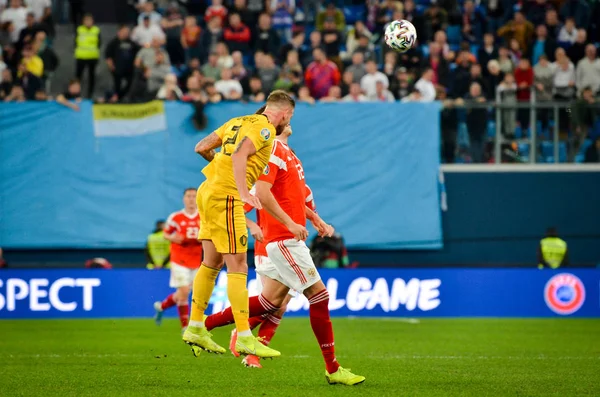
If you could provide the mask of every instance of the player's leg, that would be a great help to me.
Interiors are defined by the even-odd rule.
[[[211,352],[223,354],[226,350],[214,342],[211,338],[210,334],[204,325],[204,313],[207,307],[214,288],[216,279],[220,270],[223,266],[223,256],[217,252],[215,245],[209,240],[202,240],[204,258],[202,264],[198,270],[194,279],[192,293],[192,298],[191,317],[187,328],[183,336],[183,341],[192,346],[193,353],[197,356],[199,352],[198,348]]]
[[[187,285],[179,287],[175,293],[175,299],[176,303],[181,326],[183,331],[188,326],[190,309],[189,306],[189,302],[190,286],[194,278],[191,276],[192,270],[188,268],[188,272],[190,275],[188,278],[189,281]]]
[[[173,262],[170,271],[170,277],[169,284],[170,288],[176,289],[176,292],[172,293],[166,297],[163,301],[158,301],[154,303],[155,314],[154,319],[157,325],[160,325],[162,322],[162,318],[165,310],[169,308],[177,305],[178,300],[177,289],[185,285],[187,277],[186,276],[186,271],[187,269],[182,266]]]
[[[302,291],[309,301],[310,305],[309,310],[310,323],[321,350],[326,366],[326,378],[329,383],[337,383],[351,385],[362,383],[366,378],[353,374],[339,365],[335,355],[333,329],[328,306],[329,302],[329,294],[314,264],[308,248],[304,242],[291,239],[268,244],[267,249],[269,256],[277,268],[281,276],[290,287],[297,291]]]

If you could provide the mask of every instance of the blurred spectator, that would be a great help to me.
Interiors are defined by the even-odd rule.
[[[376,30],[380,31],[384,30],[386,25],[390,22],[394,20],[394,14],[398,11],[402,12],[404,6],[399,1],[393,0],[382,0],[380,4],[377,14],[377,26]]]
[[[302,76],[303,70],[301,63],[300,65],[299,59],[299,55],[297,51],[293,50],[288,52],[286,61],[283,66],[283,70],[285,73],[289,73],[296,72],[301,74]]]
[[[58,95],[56,99],[57,103],[67,107],[75,111],[79,111],[80,109],[78,104],[82,101],[81,85],[79,81],[73,78],[69,83],[66,91]]]
[[[316,30],[311,32],[309,36],[309,44],[308,48],[302,48],[300,54],[303,67],[306,68],[310,63],[314,61],[313,56],[314,50],[317,48],[323,49],[322,36],[320,31]]]
[[[147,90],[150,96],[154,97],[156,93],[160,88],[164,82],[165,78],[171,71],[171,66],[167,57],[163,51],[157,51],[155,58],[155,63],[146,66],[145,75],[147,82]]]
[[[584,162],[587,163],[599,163],[600,161],[600,137],[597,137],[595,140],[587,149],[584,156]]]
[[[320,99],[320,102],[338,102],[342,99],[341,92],[341,88],[338,86],[333,86],[329,88],[328,94]]]
[[[334,22],[337,28],[341,32],[343,32],[346,26],[345,16],[342,10],[336,8],[334,0],[328,0],[327,4],[325,9],[317,14],[315,28],[320,31],[324,30],[325,26],[325,22]]]
[[[548,32],[549,37],[555,40],[557,39],[561,26],[561,24],[558,18],[557,12],[553,9],[549,9],[546,13],[545,22]]]
[[[256,26],[257,22],[256,16],[253,12],[248,9],[247,5],[246,0],[234,0],[232,5],[231,12],[239,14],[242,22],[244,24],[247,26],[252,27]]]
[[[517,65],[520,60],[523,56],[519,42],[515,39],[514,38],[510,40],[509,47],[510,56],[512,61],[514,65]]]
[[[383,72],[388,78],[391,81],[397,68],[398,62],[398,54],[394,51],[385,53],[384,57]]]
[[[564,25],[562,27],[559,32],[558,39],[558,43],[566,48],[567,48],[574,44],[577,38],[577,30],[575,24],[574,18],[567,18]]]
[[[596,95],[600,94],[600,59],[597,58],[597,48],[592,44],[588,44],[585,49],[586,56],[577,64],[576,75],[576,86],[580,94],[584,88],[588,87],[592,90],[592,94]]]
[[[210,6],[206,10],[204,18],[206,22],[207,22],[216,17],[220,27],[224,26],[225,20],[227,17],[228,12],[226,8],[222,4],[222,0],[212,0]]]
[[[484,140],[487,128],[487,108],[473,107],[467,110],[466,122],[469,135],[470,149],[472,159],[474,163],[480,163],[484,162]],[[467,97],[467,101],[477,104],[485,103],[486,100],[484,96],[480,85],[476,81],[469,86],[469,93]]]
[[[534,70],[534,84],[536,92],[536,101],[551,101],[553,97],[553,89],[554,71],[546,55],[542,55],[539,60],[538,64],[535,65]],[[548,126],[550,109],[537,109],[538,120],[540,120],[544,131]]]
[[[297,32],[293,33],[292,39],[289,43],[282,45],[279,51],[279,63],[284,63],[287,58],[287,53],[293,50],[298,52],[299,58],[302,64],[304,53],[304,43],[306,36],[303,30]]]
[[[432,83],[439,85],[446,87],[448,86],[449,66],[447,62],[442,55],[442,50],[437,42],[432,42],[429,47],[430,51],[428,56],[422,60],[422,68],[431,68],[433,71]]]
[[[250,29],[242,23],[239,14],[233,14],[229,15],[229,26],[224,29],[224,39],[231,51],[240,51],[245,54],[249,52],[251,35]]]
[[[200,77],[193,75],[188,78],[186,83],[187,93],[184,97],[183,100],[192,104],[195,110],[192,118],[192,122],[197,131],[206,128],[207,118],[204,112],[204,106],[208,99],[202,90]],[[214,91],[214,84],[212,88]]]
[[[354,53],[358,52],[362,53],[365,60],[374,60],[375,58],[375,51],[373,43],[370,42],[368,37],[363,35],[359,37],[359,42],[355,49]]]
[[[516,94],[517,92],[517,86],[512,73],[506,73],[503,80],[499,85],[497,89],[502,103],[507,105],[516,104],[517,98]],[[505,108],[501,110],[502,118],[502,123],[503,133],[505,137],[510,138],[514,137],[516,126],[516,110],[513,108]]]
[[[288,92],[293,92],[295,83],[294,84],[293,75],[299,72],[288,72],[281,70],[279,77],[274,84],[273,89],[278,90],[282,90]]]
[[[271,18],[269,14],[264,13],[259,16],[258,25],[253,35],[253,49],[256,51],[261,51],[265,53],[277,54],[278,49],[280,44],[280,40],[275,29],[272,28],[271,23]]]
[[[201,67],[201,71],[204,76],[208,79],[215,81],[219,80],[220,76],[220,69],[218,65],[218,60],[219,58],[216,52],[210,54],[208,58],[208,62]]]
[[[425,30],[424,41],[428,41],[432,39],[435,32],[446,29],[448,25],[448,14],[445,10],[441,8],[437,2],[434,2],[430,8],[426,9],[423,15],[425,22]]]
[[[514,18],[498,30],[497,34],[503,38],[507,42],[514,38],[518,43],[521,50],[527,51],[529,42],[533,36],[534,32],[534,25],[530,22],[526,20],[522,12],[515,12]]]
[[[191,58],[181,72],[179,76],[179,85],[183,90],[186,86],[188,78],[194,74],[200,73],[201,64],[199,58]]]
[[[43,75],[44,70],[44,66],[43,62],[39,56],[33,51],[33,47],[31,45],[27,45],[22,52],[22,57],[21,64],[19,70],[18,77],[22,77],[24,73],[28,73],[36,77],[41,79]]]
[[[477,43],[482,36],[485,22],[485,18],[481,12],[476,6],[473,0],[465,0],[463,4],[462,23],[462,30],[463,38],[472,43]]]
[[[241,99],[243,94],[243,90],[240,82],[232,78],[232,74],[231,69],[227,68],[223,68],[221,72],[221,79],[215,83],[215,89],[222,95],[224,99],[231,100],[236,100]]]
[[[596,103],[593,90],[591,87],[583,87],[581,94],[575,103],[572,110],[572,124],[573,130],[572,141],[570,146],[569,161],[573,161],[580,148],[584,141],[588,136],[590,129],[594,127],[600,118],[600,110],[594,106]]]
[[[34,15],[35,21],[38,23],[42,23],[48,9],[52,7],[52,0],[27,0],[26,5],[31,11]]]
[[[362,52],[355,52],[352,56],[352,64],[345,69],[352,73],[354,83],[355,82],[360,82],[363,77],[367,74],[366,66],[364,62],[364,56]]]
[[[343,102],[367,102],[368,98],[364,95],[363,94],[361,87],[359,83],[352,83],[350,86],[348,95],[344,96],[342,99]]]
[[[545,0],[534,0],[526,2],[527,10],[527,19],[533,23],[534,25],[538,25],[544,22],[547,11],[551,9],[551,5]]]
[[[533,85],[534,77],[534,73],[529,60],[524,58],[519,61],[518,66],[514,72],[515,82],[517,85],[517,100],[521,102],[529,102],[531,98],[531,89]],[[529,126],[529,109],[518,109],[518,118],[520,125],[525,131]]]
[[[340,86],[342,91],[342,96],[345,96],[349,94],[350,86],[354,81],[352,73],[346,69],[342,75]]]
[[[275,64],[273,56],[270,54],[264,54],[262,61],[259,67],[257,64],[257,73],[261,80],[264,91],[267,93],[271,92],[275,83],[279,76],[280,72],[280,68]]]
[[[483,45],[478,49],[477,56],[478,62],[482,65],[486,66],[490,60],[497,59],[498,57],[498,50],[494,42],[494,35],[490,33],[485,33],[483,37]],[[484,75],[487,75],[487,70],[488,69],[484,70]]]
[[[42,30],[40,24],[36,23],[35,16],[32,12],[28,12],[26,19],[26,26],[21,30],[18,41],[16,47],[17,51],[21,50],[25,44],[32,44],[35,35],[38,31]]]
[[[377,81],[381,81],[386,89],[389,87],[389,80],[385,74],[377,70],[377,64],[371,60],[366,63],[366,70],[367,74],[362,77],[360,81],[361,87],[366,96],[370,98],[374,97],[376,94],[376,85]]]
[[[84,4],[85,0],[69,0],[70,6],[70,12],[71,22],[73,25],[75,31],[81,23],[84,13]]]
[[[215,84],[211,82],[207,82],[209,83],[206,83],[204,89],[205,89],[205,93],[208,101],[209,102],[213,104],[220,103],[224,98],[222,94],[218,91],[217,90]]]
[[[575,43],[567,49],[567,55],[576,66],[585,55],[585,48],[588,44],[587,37],[587,31],[584,29],[578,29],[577,33],[577,37]]]
[[[0,269],[9,267],[8,266],[8,264],[3,255],[3,251],[1,247],[0,249]]]
[[[554,60],[554,56],[557,45],[555,40],[548,37],[547,29],[545,25],[541,24],[536,27],[536,39],[530,47],[527,57],[531,59],[532,64],[536,64],[542,55],[546,55],[552,62]]]
[[[556,60],[554,68],[555,69],[554,80],[554,98],[558,100],[570,100],[575,97],[576,89],[575,85],[576,83],[575,69],[573,64],[567,57],[564,49],[558,48],[556,51]]]
[[[242,53],[238,51],[234,51],[231,55],[233,65],[232,65],[231,69],[233,78],[241,82],[247,77],[248,73],[244,65]]]
[[[591,17],[592,11],[590,7],[586,1],[578,0],[570,0],[562,2],[563,5],[560,9],[560,15],[563,20],[568,20],[569,18],[573,18],[575,24],[580,27],[584,29],[588,29],[590,24]],[[595,2],[596,8],[598,3]],[[590,4],[594,4],[594,2],[590,2]]]
[[[437,91],[437,100],[441,101],[443,106],[440,117],[440,123],[442,143],[441,157],[444,162],[451,164],[455,162],[458,125],[458,114],[457,107],[464,105],[463,99],[459,98],[455,100],[449,99],[448,100],[446,91],[442,89]]]
[[[249,90],[246,95],[244,99],[250,102],[264,102],[266,98],[262,85],[261,79],[257,76],[252,76],[249,81]]]
[[[14,25],[12,21],[0,21],[0,50],[7,51],[5,50],[12,46],[13,42],[12,38],[14,31]]]
[[[324,29],[322,33],[322,36],[324,47],[325,52],[328,59],[336,64],[340,69],[342,66],[340,55],[340,47],[342,43],[342,36],[340,32],[336,29],[335,23],[330,21],[326,21],[324,25]]]
[[[183,93],[179,87],[177,83],[177,77],[174,73],[170,73],[165,76],[163,85],[159,89],[156,96],[156,99],[174,101],[183,99]]]
[[[452,83],[450,87],[451,91],[450,95],[455,98],[462,97],[463,99],[469,90],[469,84],[471,63],[468,55],[461,51],[458,55],[456,59],[456,66],[452,74]]]
[[[145,250],[145,254],[147,261],[147,269],[151,270],[154,269],[168,268],[170,259],[170,246],[171,242],[164,237],[164,230],[165,223],[162,219],[156,222],[156,226],[152,233],[148,235]]]
[[[559,238],[556,228],[552,227],[549,227],[546,232],[545,238],[540,241],[537,252],[538,260],[539,264],[537,268],[541,269],[545,268],[556,269],[562,266],[568,266],[569,262],[569,255],[567,244],[563,239]]]
[[[322,98],[327,94],[331,86],[339,84],[341,77],[340,72],[335,63],[328,61],[323,50],[319,48],[313,49],[313,55],[314,61],[307,67],[305,74],[305,85],[309,88],[311,95],[318,99]]]
[[[13,27],[11,34],[11,39],[13,43],[17,43],[19,39],[21,31],[26,27],[26,22],[27,18],[28,10],[22,3],[22,0],[9,0],[9,7],[5,9],[0,15],[0,22],[3,23],[11,22]]]
[[[202,63],[207,62],[210,53],[214,52],[217,44],[219,42],[223,39],[223,30],[221,26],[219,18],[214,17],[208,21],[207,28],[201,36],[201,54],[200,59]]]
[[[498,60],[500,68],[503,73],[512,73],[514,66],[513,62],[511,58],[509,50],[505,47],[500,47],[499,50],[499,55]]]
[[[132,34],[131,39],[135,42],[141,47],[148,47],[154,39],[158,39],[161,45],[166,41],[166,36],[162,29],[161,29],[160,25],[150,23],[150,18],[147,17],[143,19],[142,23],[134,28]]]
[[[488,100],[492,101],[496,99],[496,90],[499,84],[503,81],[504,77],[504,73],[501,71],[499,61],[493,59],[488,62],[487,67],[488,74],[484,76],[485,81],[486,80],[488,88],[487,97]]]
[[[166,36],[166,48],[170,58],[171,63],[177,67],[185,63],[185,54],[181,39],[184,25],[184,16],[177,3],[170,3],[161,22],[161,26]]]
[[[128,26],[122,25],[117,32],[117,36],[110,41],[105,51],[105,56],[107,65],[113,77],[114,91],[119,98],[123,98],[129,90],[131,86],[134,74],[134,62],[140,47],[130,38],[130,30]]]
[[[477,63],[475,63],[470,66],[469,73],[469,78],[468,83],[470,88],[473,83],[478,83],[484,96],[488,97],[490,90],[494,89],[488,85],[488,80],[484,79],[481,65]]]
[[[342,58],[348,61],[355,52],[359,45],[359,40],[362,36],[366,37],[367,41],[370,42],[372,34],[366,27],[363,21],[357,20],[354,25],[348,32],[346,36],[346,50],[343,55]]]
[[[298,92],[298,99],[297,97],[298,102],[302,102],[311,104],[312,106],[315,102],[315,98],[311,96],[309,88],[306,86],[301,86]]]
[[[513,10],[513,4],[511,0],[485,0],[481,3],[485,5],[487,20],[487,32],[494,33],[499,29],[510,16]]]
[[[23,89],[21,86],[17,85],[13,85],[9,94],[5,97],[4,101],[7,102],[25,102],[26,100],[25,94]]]
[[[411,79],[410,75],[408,73],[406,68],[401,67],[396,70],[394,79],[390,82],[390,90],[394,95],[396,99],[401,100],[406,97],[410,95],[414,90]],[[444,95],[446,90],[442,88],[440,91],[444,91]]]
[[[313,25],[320,8],[322,0],[303,0],[299,3],[302,5],[303,9],[305,23]]]
[[[375,94],[368,99],[372,101],[385,102],[394,102],[395,100],[394,96],[385,86],[383,81],[378,80],[377,82],[376,80],[376,85]]]
[[[434,74],[433,69],[428,68],[423,71],[421,78],[415,83],[415,88],[420,95],[420,101],[426,102],[430,102],[435,100],[436,96],[436,90],[433,82],[432,81]]]
[[[158,54],[160,54],[164,57],[165,61],[164,62],[170,65],[169,55],[161,46],[162,43],[161,38],[157,37],[152,39],[150,46],[147,46],[139,50],[134,61],[134,65],[138,68],[143,67],[141,66],[152,68],[158,61]]]
[[[0,78],[0,101],[4,101],[4,99],[10,95],[15,84],[12,73],[10,69],[7,68],[1,71]]]
[[[296,8],[295,0],[270,0],[270,9],[273,16],[273,27],[277,33],[280,39],[284,43],[291,41],[292,33],[293,19],[295,12],[295,6]]]
[[[194,15],[185,17],[185,23],[181,33],[180,41],[185,53],[185,58],[187,63],[194,58],[201,58],[201,52],[200,41],[202,33],[202,29],[197,25],[197,19]]]
[[[454,60],[456,54],[451,50],[447,40],[447,36],[444,31],[440,30],[434,34],[434,42],[438,45],[445,60],[450,62]]]
[[[233,65],[233,59],[226,44],[221,42],[216,45],[215,49],[218,56],[217,65],[220,69],[227,68],[231,68]]]
[[[146,1],[142,6],[142,11],[139,15],[137,21],[137,25],[142,25],[147,17],[151,23],[149,24],[160,26],[162,18],[162,15],[156,11],[155,12],[155,7],[154,2],[150,1]]]

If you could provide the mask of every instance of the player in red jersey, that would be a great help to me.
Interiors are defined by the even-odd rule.
[[[177,290],[161,302],[157,300],[154,304],[156,324],[160,326],[164,310],[177,305],[180,320],[183,330],[187,327],[189,319],[189,299],[190,287],[202,260],[202,246],[198,239],[200,220],[197,209],[195,188],[189,188],[184,191],[183,201],[184,209],[171,214],[165,224],[164,235],[167,240],[171,241],[171,266],[170,287]]]
[[[329,294],[312,260],[309,250],[304,241],[307,237],[306,220],[310,220],[320,235],[331,236],[335,230],[305,205],[306,186],[302,164],[291,149],[287,145],[285,139],[275,140],[269,164],[256,184],[256,194],[263,205],[264,211],[260,219],[263,230],[270,266],[257,268],[257,272],[264,277],[261,296],[250,298],[250,318],[276,311],[283,303],[290,289],[303,293],[309,301],[310,305],[309,313],[311,326],[321,349],[326,366],[326,379],[331,384],[355,385],[364,382],[365,378],[354,374],[340,366],[335,357],[333,332],[328,305],[329,301]],[[225,311],[215,317],[221,320],[225,318]],[[208,329],[209,325],[208,319],[205,323]]]

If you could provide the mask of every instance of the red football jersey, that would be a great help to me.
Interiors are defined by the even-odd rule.
[[[172,235],[170,234],[177,233],[183,236],[184,240],[181,244],[171,243],[171,249],[170,260],[174,263],[188,268],[195,269],[201,265],[202,259],[202,247],[201,242],[197,240],[200,224],[200,219],[197,212],[192,215],[185,213],[183,209],[171,214],[167,220],[164,230],[165,234]]]
[[[269,162],[263,174],[259,179],[272,184],[271,192],[282,209],[295,223],[305,226],[306,222],[305,205],[306,207],[306,187],[303,168],[301,162],[287,145],[279,141],[275,141]],[[261,216],[262,227],[266,243],[294,238],[293,234],[281,223],[271,216],[265,211]]]

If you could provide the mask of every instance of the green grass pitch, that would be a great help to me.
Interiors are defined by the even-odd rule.
[[[307,318],[286,318],[271,344],[283,353],[281,358],[263,363],[264,369],[246,369],[230,354],[219,356],[204,353],[198,358],[193,357],[188,347],[181,342],[177,320],[169,319],[159,328],[150,319],[122,320],[0,320],[0,396],[7,396],[226,396],[550,396],[600,396],[600,320],[558,319],[424,319],[412,322],[384,319],[334,319],[337,355],[341,364],[368,378],[364,384],[352,387],[327,385],[324,376],[324,366]],[[230,328],[215,331],[215,340],[227,347]]]

